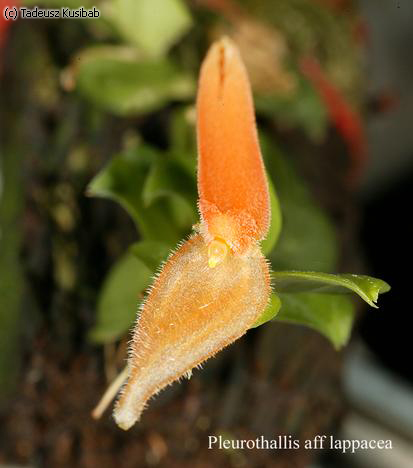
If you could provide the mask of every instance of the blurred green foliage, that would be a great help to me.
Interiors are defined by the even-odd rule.
[[[121,153],[114,158],[95,178],[88,187],[88,194],[115,199],[126,209],[133,219],[141,235],[145,239],[160,241],[172,245],[176,244],[195,220],[195,189],[190,190],[195,183],[177,161],[169,163],[176,170],[175,177],[178,173],[182,178],[178,178],[175,183],[191,181],[188,185],[182,185],[175,191],[165,184],[163,192],[159,192],[159,184],[163,174],[159,167],[168,163],[167,159],[162,157],[162,153],[155,149],[146,145],[139,145],[138,147]],[[174,173],[170,172],[168,176],[168,184],[173,183]]]
[[[148,56],[162,57],[175,42],[178,39],[191,27],[192,23],[189,12],[184,2],[180,0],[113,0],[107,7],[109,20],[115,25],[121,37],[126,41],[136,45]]]
[[[134,115],[159,109],[171,100],[181,100],[192,96],[195,88],[193,77],[181,70],[167,58],[149,59],[143,57],[133,49],[122,47],[113,47],[101,46],[84,50],[77,58],[74,75],[78,92],[100,107],[115,114],[122,115]]]
[[[22,193],[20,189],[21,183],[21,176],[20,167],[22,156],[21,152],[12,150],[10,146],[1,148],[0,183],[0,315],[0,396],[9,393],[13,386],[19,363],[18,342],[21,318],[20,308],[22,303],[23,279],[19,259],[21,241],[20,226],[23,204]]]
[[[261,134],[261,144],[267,170],[276,188],[280,200],[283,223],[283,227],[277,248],[268,253],[275,269],[296,269],[333,271],[337,261],[338,247],[333,226],[323,211],[314,201],[307,186],[297,173],[292,164],[273,141]]]
[[[152,275],[152,270],[147,267],[132,251],[128,251],[117,262],[108,275],[102,287],[98,303],[99,317],[99,325],[92,330],[90,336],[93,341],[105,343],[121,338],[130,327],[138,311],[139,296],[140,292],[145,290],[149,286]]]
[[[296,88],[294,94],[276,94],[278,93],[256,95],[256,111],[266,116],[271,117],[275,117],[279,125],[285,129],[300,128],[315,142],[321,142],[325,136],[327,125],[327,112],[323,104],[311,85],[297,73],[296,76]]]

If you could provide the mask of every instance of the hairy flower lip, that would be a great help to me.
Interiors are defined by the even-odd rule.
[[[213,269],[208,267],[208,247],[202,235],[198,234],[190,238],[171,256],[156,280],[143,307],[135,329],[130,354],[129,378],[121,393],[114,412],[115,421],[122,429],[128,429],[139,419],[148,399],[166,386],[184,375],[244,334],[257,319],[267,304],[270,291],[270,282],[268,266],[258,247],[254,246],[243,255],[229,254],[226,260]]]

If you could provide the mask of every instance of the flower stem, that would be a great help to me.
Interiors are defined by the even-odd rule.
[[[115,397],[119,390],[126,380],[129,374],[127,365],[117,376],[112,382],[108,388],[105,392],[97,405],[93,410],[91,414],[94,419],[99,419],[102,415],[111,402]]]

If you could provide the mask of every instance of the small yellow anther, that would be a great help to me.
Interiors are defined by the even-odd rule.
[[[225,259],[229,251],[229,247],[225,241],[221,239],[217,238],[209,242],[208,251],[208,264],[210,268],[214,268]]]

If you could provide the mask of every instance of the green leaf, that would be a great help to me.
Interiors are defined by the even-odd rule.
[[[198,220],[198,216],[196,208],[197,204],[190,205],[187,200],[184,199],[179,196],[170,196],[164,201],[168,206],[169,213],[173,220],[177,228],[183,231],[183,235],[185,236],[191,232],[193,226]]]
[[[144,238],[165,243],[171,245],[176,245],[182,237],[183,233],[176,224],[174,216],[167,201],[163,199],[154,201],[148,208],[144,205],[142,194],[142,189],[144,185],[152,164],[160,157],[159,153],[150,147],[142,145],[135,149],[124,152],[113,158],[109,164],[98,173],[88,186],[88,194],[94,196],[105,197],[119,202],[128,212],[134,220],[139,231]]]
[[[272,293],[270,298],[270,302],[267,306],[265,310],[258,320],[257,320],[251,328],[255,328],[269,321],[274,319],[277,315],[281,307],[281,301],[278,295],[274,293]]]
[[[180,161],[191,173],[196,174],[197,162],[196,156],[197,152],[195,120],[195,110],[193,106],[188,106],[183,108],[179,108],[172,113],[169,126],[169,131],[170,151],[175,159]]]
[[[270,259],[275,268],[296,269],[304,269],[333,271],[337,261],[337,247],[335,234],[333,228],[323,213],[316,206],[303,203],[302,205],[291,201],[281,201],[284,224],[284,228],[282,232],[276,249],[271,253]]]
[[[267,169],[277,191],[282,213],[282,230],[276,248],[272,250],[269,256],[275,269],[296,270],[318,270],[331,271],[335,269],[337,258],[337,242],[334,229],[331,223],[319,206],[313,200],[304,182],[298,175],[291,164],[281,152],[276,145],[262,134],[260,138]]]
[[[266,255],[273,250],[277,242],[281,232],[282,224],[281,207],[274,187],[270,177],[267,175],[269,189],[271,209],[271,221],[269,231],[267,237],[262,241],[261,246],[262,252]]]
[[[154,273],[159,267],[167,258],[172,249],[171,246],[159,242],[151,241],[141,241],[133,244],[130,248],[131,252],[141,261],[143,262],[148,269]]]
[[[351,332],[355,311],[354,305],[349,297],[341,295],[333,294],[301,293],[293,294],[284,293],[280,295],[282,304],[281,309],[275,319],[279,321],[308,326],[319,332],[331,341],[336,349],[340,348],[348,342]]]
[[[77,60],[74,67],[75,72],[74,77],[77,91],[100,107],[119,115],[131,115],[144,113],[158,109],[171,100],[182,100],[192,96],[195,88],[195,83],[193,77],[181,71],[169,59],[149,59],[143,60],[135,50],[122,47],[96,47],[85,50],[76,57]]]
[[[197,191],[196,187],[195,174],[190,174],[179,164],[175,161],[170,159],[162,159],[152,165],[151,169],[146,179],[143,189],[143,199],[145,206],[150,206],[157,200],[164,198],[169,205],[171,213],[177,226],[189,230],[198,219],[197,208]]]
[[[192,21],[188,10],[184,2],[180,0],[111,0],[107,12],[107,19],[114,24],[123,38],[131,43],[136,45],[149,56],[158,57],[164,55],[173,44],[177,42],[184,33],[191,27]]]
[[[371,306],[377,308],[375,303],[380,293],[384,293],[390,290],[390,286],[382,280],[364,275],[348,274],[340,274],[336,275],[325,273],[306,271],[281,271],[271,273],[275,284],[275,290],[278,292],[297,292],[312,291],[334,293],[344,293],[352,291],[357,294]]]
[[[354,317],[354,307],[352,301],[341,293],[353,291],[375,308],[379,293],[384,293],[390,290],[390,286],[382,280],[363,275],[346,274],[336,275],[324,273],[290,271],[272,272],[272,277],[275,283],[276,294],[272,294],[270,304],[254,326],[255,327],[275,318],[276,320],[309,326],[323,334],[338,348],[346,344],[349,338]]]
[[[124,335],[131,326],[137,314],[139,304],[143,291],[149,286],[152,276],[152,271],[140,260],[132,252],[126,252],[113,267],[106,278],[100,293],[97,308],[97,322],[90,334],[90,339],[95,342],[100,343],[112,342]]]
[[[173,196],[177,196],[187,201],[192,206],[196,205],[197,197],[197,192],[195,179],[195,175],[192,176],[186,172],[186,170],[174,161],[165,159],[160,160],[153,164],[146,180],[143,192],[143,200],[148,207],[155,200],[162,197]]]
[[[196,212],[197,194],[195,174],[190,174],[179,164],[173,160],[163,159],[153,164],[146,180],[143,191],[143,199],[146,206],[149,206],[156,200],[163,197],[178,197],[187,203],[189,207],[193,212],[195,221],[197,216]]]

